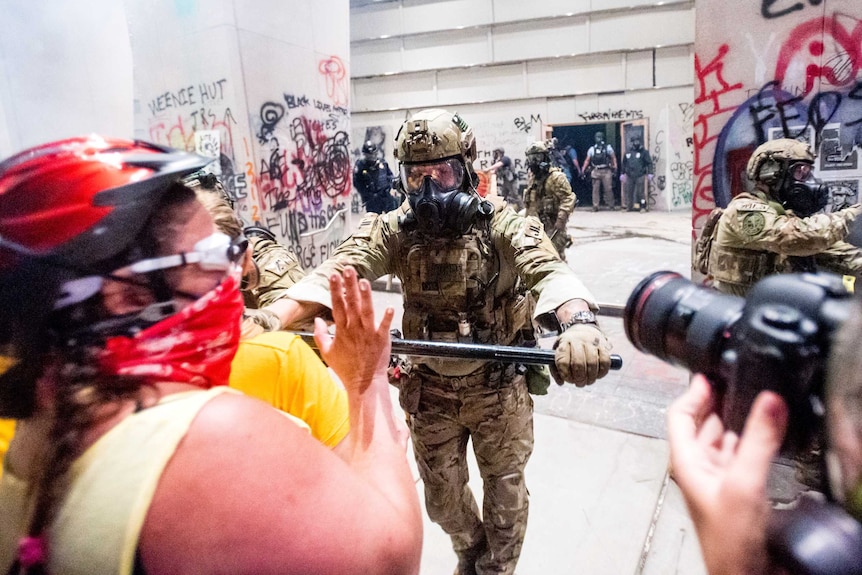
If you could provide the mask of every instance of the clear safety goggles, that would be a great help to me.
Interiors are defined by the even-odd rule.
[[[400,164],[400,178],[406,193],[417,193],[421,188],[426,177],[430,177],[442,190],[447,191],[457,189],[462,184],[465,173],[464,166],[458,158],[451,158],[444,160],[418,164]]]
[[[84,300],[100,290],[106,279],[141,285],[147,285],[130,276],[193,264],[197,264],[205,271],[223,271],[226,275],[230,273],[239,273],[241,260],[250,242],[243,236],[233,239],[221,232],[216,232],[194,244],[192,251],[142,260],[115,270],[111,274],[86,276],[65,282],[62,286],[62,293],[55,302],[54,309],[61,309]]]
[[[797,162],[790,165],[790,174],[793,179],[797,181],[806,181],[811,174],[812,170],[812,165],[808,163],[801,162]]]
[[[211,235],[195,243],[192,251],[142,260],[115,271],[115,275],[124,272],[139,274],[193,264],[197,264],[203,269],[209,271],[227,271],[241,260],[249,244],[248,240],[242,235],[235,239],[221,232],[216,232]]]

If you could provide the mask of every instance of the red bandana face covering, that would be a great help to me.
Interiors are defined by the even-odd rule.
[[[149,327],[133,337],[119,336],[108,339],[100,359],[103,373],[110,374],[140,376],[151,382],[164,381],[187,383],[204,388],[228,384],[231,363],[237,350],[240,336],[243,301],[239,288],[238,274],[231,274],[215,288],[181,311]]]

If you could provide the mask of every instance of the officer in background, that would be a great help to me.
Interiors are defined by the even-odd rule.
[[[365,210],[370,213],[383,213],[395,209],[398,203],[396,199],[391,194],[393,175],[385,159],[379,156],[379,151],[377,145],[370,141],[366,141],[362,148],[362,156],[355,164],[353,174],[353,184],[359,193]]]
[[[592,195],[593,211],[598,212],[602,191],[604,195],[605,203],[609,209],[616,210],[613,191],[613,176],[617,169],[617,160],[613,147],[605,142],[605,136],[603,132],[596,132],[594,138],[595,144],[588,149],[587,156],[584,163],[583,172],[591,174],[592,182]]]
[[[560,169],[571,186],[573,185],[573,177],[572,166],[569,158],[559,144],[558,138],[553,137],[545,141],[550,157],[550,161],[552,166]]]
[[[542,223],[545,231],[551,239],[561,259],[565,261],[565,249],[573,243],[566,230],[569,217],[576,205],[577,200],[567,179],[560,169],[551,165],[551,159],[547,142],[538,141],[532,144],[525,150],[528,172],[528,185],[525,192],[525,203],[526,215],[538,217]]]
[[[243,337],[248,338],[263,332],[280,330],[281,326],[277,307],[271,307],[275,303],[285,297],[286,290],[306,275],[295,254],[288,248],[279,242],[271,231],[258,225],[243,227],[243,223],[235,211],[233,202],[216,175],[200,172],[191,175],[184,180],[185,185],[195,191],[198,199],[208,210],[218,230],[234,238],[244,237],[249,243],[243,263],[243,273],[241,287],[245,308],[243,316]]]
[[[609,343],[595,321],[595,300],[569,267],[560,261],[538,218],[520,215],[503,204],[496,208],[478,196],[473,166],[477,150],[472,130],[460,116],[440,109],[418,111],[397,133],[395,155],[399,162],[400,183],[409,198],[396,211],[364,217],[357,230],[327,260],[287,292],[293,301],[292,320],[305,319],[330,306],[327,277],[350,264],[367,280],[394,273],[401,281],[404,300],[403,331],[406,338],[450,342],[511,345],[534,341],[531,320],[559,332],[552,371],[556,380],[587,386],[607,373],[610,365]],[[457,574],[513,574],[520,553],[526,528],[529,497],[523,472],[533,449],[532,400],[528,392],[543,393],[548,383],[520,364],[468,360],[411,357],[412,367],[398,379],[400,403],[407,413],[419,472],[423,481],[429,518],[450,535],[458,560]],[[484,505],[481,513],[468,484],[466,447],[470,438],[484,483]],[[538,298],[533,304],[524,289]]]
[[[641,137],[636,135],[631,138],[631,146],[624,156],[620,180],[623,184],[622,207],[628,211],[636,211],[645,212],[648,208],[646,193],[645,179],[653,180],[654,168],[649,151],[643,148]]]
[[[699,241],[695,257],[707,262],[706,269],[716,288],[725,293],[744,296],[752,285],[765,276],[776,273],[814,271],[819,269],[857,276],[862,272],[862,256],[859,249],[843,241],[848,232],[848,225],[862,213],[862,205],[856,204],[846,209],[828,214],[816,214],[825,206],[828,196],[826,188],[811,174],[815,157],[806,143],[791,139],[776,139],[760,145],[749,159],[746,174],[755,187],[751,192],[738,194],[723,211],[715,210],[712,216],[719,218],[711,231],[704,228],[705,241]]]
[[[493,164],[489,167],[488,172],[495,173],[497,178],[498,195],[511,205],[516,211],[520,211],[524,207],[522,198],[518,188],[518,178],[513,168],[511,159],[505,155],[505,151],[502,147],[493,149]]]

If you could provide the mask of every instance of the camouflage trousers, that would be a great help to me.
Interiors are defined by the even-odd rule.
[[[510,365],[505,371],[490,375],[482,374],[484,381],[477,381],[475,376],[460,378],[444,377],[419,369],[410,374],[411,382],[419,387],[419,401],[408,418],[418,468],[425,487],[426,508],[430,519],[437,524],[450,536],[459,561],[459,573],[512,574],[519,558],[526,530],[529,498],[523,472],[533,449],[533,403],[526,386],[525,378]],[[469,475],[466,457],[467,439],[472,439],[473,449],[483,481],[484,499],[481,517],[474,496],[468,484]]]

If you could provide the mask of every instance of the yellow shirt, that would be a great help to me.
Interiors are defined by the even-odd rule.
[[[0,477],[2,477],[3,466],[2,465],[2,461],[9,447],[10,442],[15,432],[15,420],[7,419],[0,419]]]
[[[349,432],[348,402],[345,390],[332,379],[327,368],[310,347],[297,336],[286,332],[266,332],[241,343],[232,364],[229,382],[230,387],[269,404],[304,421],[310,427],[311,435],[329,447],[335,447]]]

